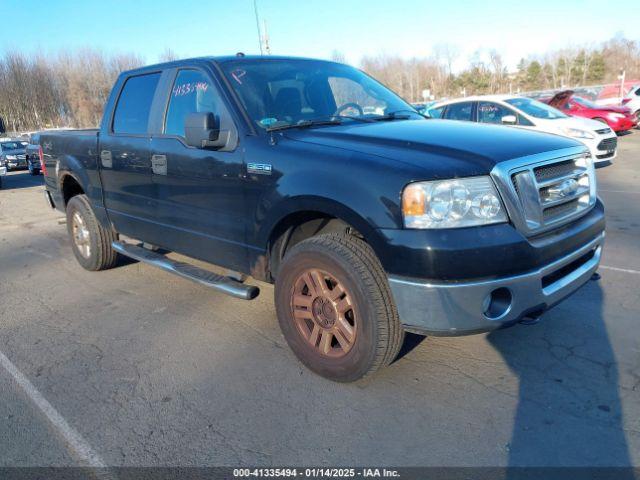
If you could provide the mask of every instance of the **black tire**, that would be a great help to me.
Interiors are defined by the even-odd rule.
[[[28,165],[28,168],[30,175],[35,176],[39,175],[40,174],[40,170],[37,168],[33,167],[33,166],[30,162]]]
[[[300,242],[287,252],[279,269],[275,284],[275,303],[280,326],[286,340],[293,351],[303,364],[316,373],[330,380],[341,382],[352,382],[364,377],[391,363],[396,357],[401,347],[404,335],[385,272],[370,246],[358,238],[350,235],[332,233],[319,235]],[[353,309],[350,314],[358,320],[354,324],[354,341],[348,352],[337,358],[324,356],[319,347],[313,347],[309,338],[304,337],[296,323],[293,300],[298,283],[308,269],[322,271],[335,278],[349,295]],[[312,329],[318,320],[308,319]],[[305,312],[316,312],[315,307],[310,306]]]
[[[111,247],[111,243],[118,239],[117,234],[114,230],[106,228],[100,224],[93,211],[86,195],[82,194],[73,197],[68,203],[66,208],[67,222],[67,227],[75,257],[83,268],[90,271],[96,271],[108,269],[114,267],[118,260],[118,253]],[[88,246],[88,254],[81,253],[82,249],[77,240],[74,233],[75,216],[77,214],[85,227],[88,234],[87,242],[82,246]]]

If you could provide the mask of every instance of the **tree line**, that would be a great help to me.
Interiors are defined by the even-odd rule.
[[[597,46],[576,46],[557,49],[535,57],[521,59],[515,71],[508,70],[500,53],[494,49],[477,51],[466,61],[466,68],[456,72],[453,67],[460,59],[460,52],[457,47],[449,44],[437,45],[427,57],[407,59],[392,55],[383,55],[363,58],[360,63],[361,68],[410,101],[422,101],[422,90],[428,90],[436,99],[476,94],[512,93],[609,83],[615,83],[621,70],[626,70],[626,80],[640,80],[640,41],[627,39],[619,35]],[[333,52],[334,60],[343,60],[344,56],[339,52]]]
[[[510,93],[584,85],[616,82],[620,69],[626,69],[626,79],[640,79],[640,41],[627,39],[619,35],[597,46],[566,47],[520,61],[515,71],[509,72],[498,50],[478,50],[466,62],[466,68],[455,72],[454,65],[460,61],[460,51],[456,46],[448,44],[437,45],[426,57],[406,59],[398,55],[367,56],[361,59],[358,66],[388,86],[409,101],[421,101],[423,90],[428,90],[435,99],[473,94]],[[0,131],[20,132],[59,127],[85,128],[98,126],[107,97],[116,78],[124,70],[142,66],[145,62],[139,55],[125,53],[109,54],[91,48],[73,52],[61,52],[54,56],[29,55],[19,52],[6,52],[0,59]],[[168,49],[159,57],[161,61],[176,59],[175,53]],[[339,52],[333,52],[332,59],[344,62],[344,56]]]
[[[0,59],[0,127],[2,131],[19,132],[48,128],[67,127],[96,127],[100,121],[104,105],[110,92],[113,83],[121,71],[143,65],[143,61],[140,57],[130,54],[106,54],[97,50],[86,49],[74,52],[62,52],[54,56],[35,55],[29,56],[19,52],[7,52]]]

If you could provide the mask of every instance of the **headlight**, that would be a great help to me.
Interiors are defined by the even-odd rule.
[[[563,131],[564,134],[571,137],[578,138],[593,139],[595,138],[593,134],[587,131],[582,130],[573,128],[564,128]]]
[[[9,160],[16,160],[16,155],[6,155],[6,159]]]
[[[417,182],[406,186],[402,195],[402,208],[405,227],[419,229],[444,228],[456,228],[506,222],[507,215],[492,180],[487,176],[441,181]]]

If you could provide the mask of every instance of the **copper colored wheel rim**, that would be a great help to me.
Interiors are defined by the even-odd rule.
[[[310,347],[323,356],[334,358],[342,357],[350,351],[355,343],[357,332],[357,315],[350,294],[336,278],[326,272],[316,269],[307,269],[298,278],[294,284],[291,296],[291,307],[294,320],[298,331]]]

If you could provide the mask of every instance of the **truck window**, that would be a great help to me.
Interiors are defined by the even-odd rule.
[[[384,115],[387,106],[385,102],[377,99],[368,94],[362,85],[346,77],[329,77],[328,80],[334,99],[336,106],[340,106],[350,103],[354,103],[361,107],[364,114],[371,114]],[[342,111],[342,115],[357,115],[359,112],[356,108]]]
[[[214,115],[219,116],[221,107],[221,101],[215,88],[208,77],[202,72],[195,70],[180,70],[177,75],[172,88],[165,123],[165,134],[184,137],[184,126],[185,118],[189,113],[202,112],[212,112]]]
[[[472,102],[463,102],[449,105],[447,107],[443,118],[451,120],[472,121]]]
[[[160,77],[160,73],[149,74],[131,77],[126,81],[119,98],[116,107],[113,120],[113,133],[138,134],[143,134],[147,133],[148,121],[152,103],[156,88]]]

